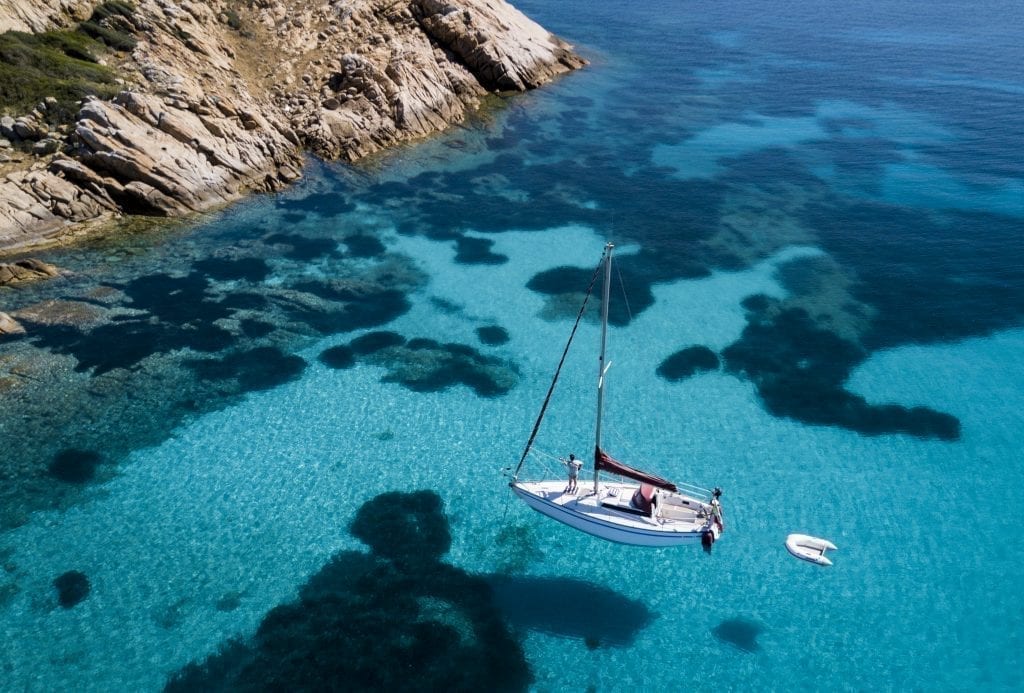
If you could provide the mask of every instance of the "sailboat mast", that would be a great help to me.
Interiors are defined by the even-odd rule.
[[[611,261],[614,244],[608,242],[605,247],[605,268],[601,310],[601,337],[596,415],[594,485],[594,493],[598,494],[599,472],[597,465],[597,456],[601,448],[602,417],[604,398],[604,378],[607,369],[605,363],[608,319],[611,276]]]

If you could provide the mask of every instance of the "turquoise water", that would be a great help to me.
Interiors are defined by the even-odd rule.
[[[0,342],[0,433],[7,447],[0,552],[0,671],[9,690],[159,690],[174,676],[181,688],[306,687],[342,680],[350,687],[594,690],[709,685],[731,689],[1020,689],[1024,618],[1022,553],[1012,539],[1024,504],[1024,194],[1017,138],[1024,129],[1018,4],[787,3],[766,9],[748,2],[611,4],[534,2],[521,8],[579,45],[592,67],[432,140],[353,168],[311,162],[305,180],[283,195],[254,198],[187,228],[143,232],[42,255],[70,272],[65,278],[0,296],[29,330],[24,338]],[[603,543],[545,519],[512,500],[500,472],[518,460],[588,279],[608,238],[618,245],[611,328],[607,448],[618,457],[675,479],[723,489],[728,531],[714,549],[643,550]],[[591,444],[597,324],[585,320],[537,443],[545,453],[584,453]],[[782,546],[790,531],[826,536],[839,546],[830,570],[795,561]],[[713,352],[719,367],[687,375],[666,367],[672,355],[695,345]],[[60,592],[53,581],[70,570],[86,576],[88,593]],[[75,319],[46,318],[48,300],[75,306]]]

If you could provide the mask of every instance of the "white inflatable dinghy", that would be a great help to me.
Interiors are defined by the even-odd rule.
[[[790,534],[786,540],[786,549],[796,558],[822,566],[832,566],[832,561],[825,556],[826,550],[837,550],[836,546],[829,541],[824,539],[802,534]]]

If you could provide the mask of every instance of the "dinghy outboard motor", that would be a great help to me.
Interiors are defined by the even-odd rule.
[[[703,548],[706,553],[711,553],[712,547],[715,541],[714,533],[710,530],[707,530],[702,533],[701,538],[701,543]]]

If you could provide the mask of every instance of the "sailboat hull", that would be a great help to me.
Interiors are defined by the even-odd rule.
[[[628,545],[655,547],[670,547],[700,542],[703,536],[710,532],[716,540],[720,529],[706,518],[696,516],[681,518],[654,518],[610,507],[609,499],[628,498],[637,487],[629,484],[602,485],[598,494],[572,495],[563,492],[565,481],[541,481],[537,482],[514,482],[510,485],[514,493],[535,511],[585,533],[605,540]],[[690,498],[696,507],[702,502]]]

